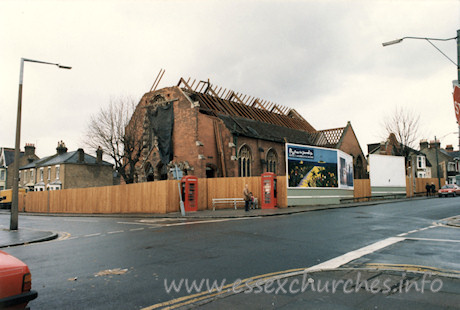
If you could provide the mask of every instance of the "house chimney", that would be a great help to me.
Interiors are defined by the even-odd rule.
[[[61,155],[67,152],[68,149],[67,148],[65,145],[65,144],[62,140],[58,142],[58,145],[56,149],[58,155]]]
[[[447,145],[446,147],[446,151],[449,152],[453,152],[453,150],[454,152],[453,145]]]
[[[25,148],[25,156],[31,156],[35,155],[35,148],[34,144],[26,143],[24,150]]]
[[[96,158],[96,162],[97,164],[101,164],[102,163],[102,159],[103,151],[101,147],[99,146],[97,150],[96,151],[97,156]]]
[[[435,148],[440,149],[440,142],[439,140],[433,141],[435,140],[431,140],[430,143],[430,148],[433,148],[437,147]]]
[[[26,143],[25,148],[24,157],[27,158],[28,163],[30,163],[34,161],[35,159],[35,148],[34,144]]]
[[[428,148],[428,141],[425,139],[424,139],[420,141],[420,150],[423,150]]]
[[[84,150],[81,148],[80,148],[77,150],[78,154],[78,161],[76,162],[80,163],[84,163]]]

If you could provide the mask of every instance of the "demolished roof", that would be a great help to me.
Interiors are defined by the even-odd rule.
[[[303,131],[312,132],[316,131],[297,111],[283,106],[262,100],[258,98],[240,94],[230,90],[220,88],[211,84],[209,81],[199,81],[193,89],[196,79],[189,85],[190,77],[186,82],[182,77],[177,85],[190,97],[192,102],[199,102],[199,106],[200,112],[218,117],[222,116],[235,117],[234,121],[241,130],[244,130],[244,126],[239,124],[238,118],[244,118],[256,121]]]

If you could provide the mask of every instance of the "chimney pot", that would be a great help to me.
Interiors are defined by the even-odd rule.
[[[62,140],[58,142],[58,145],[56,149],[58,155],[61,155],[67,152],[68,149],[67,148],[65,145],[65,144]]]

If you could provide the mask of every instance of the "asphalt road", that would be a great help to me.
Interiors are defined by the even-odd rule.
[[[230,219],[183,220],[179,219],[39,216],[20,215],[20,227],[60,232],[60,238],[54,241],[3,249],[29,264],[32,274],[33,288],[39,292],[38,298],[30,303],[31,309],[130,309],[167,307],[170,300],[174,300],[174,305],[187,305],[198,298],[184,298],[188,295],[197,295],[197,290],[187,290],[184,283],[202,283],[205,290],[206,281],[232,285],[239,279],[255,278],[273,273],[284,274],[288,271],[299,270],[321,264],[337,264],[351,268],[405,265],[430,267],[439,272],[460,272],[460,229],[441,226],[437,224],[440,220],[460,214],[460,197],[444,199],[439,198],[352,208],[343,208],[279,216]],[[0,227],[9,227],[9,215],[2,213],[0,217]],[[343,254],[358,253],[363,248],[369,251],[348,261]],[[225,298],[228,307],[232,307],[232,299],[241,309],[241,300]],[[177,285],[182,282],[183,286],[176,290],[171,285],[173,279]],[[378,246],[383,239],[396,242]],[[220,308],[218,302],[206,305],[212,308]],[[249,303],[251,298],[246,297],[244,304]],[[460,300],[460,290],[455,296]]]

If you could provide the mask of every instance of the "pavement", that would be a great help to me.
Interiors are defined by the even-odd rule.
[[[228,209],[209,210],[205,210],[193,212],[187,212],[184,217],[180,212],[176,212],[165,214],[73,214],[60,214],[38,213],[20,213],[23,214],[41,216],[80,216],[126,217],[170,218],[206,219],[213,218],[232,218],[253,217],[286,215],[298,213],[340,208],[349,208],[363,206],[375,205],[385,203],[393,203],[410,200],[434,199],[430,197],[416,197],[414,198],[392,199],[386,199],[373,201],[346,203],[330,205],[297,206],[293,207],[269,209],[252,209],[247,212],[240,208],[236,210],[232,208]],[[50,231],[43,231],[24,228],[20,228],[16,230],[0,229],[0,248],[9,247],[52,240],[58,238],[58,233]],[[460,227],[460,216],[452,219],[443,224]]]
[[[0,248],[9,247],[27,244],[52,240],[57,238],[58,234],[54,232],[50,231],[45,231],[35,230],[23,228],[20,228],[17,230],[0,229]]]
[[[240,308],[263,309],[391,309],[459,309],[458,294],[460,287],[460,278],[449,277],[419,272],[412,272],[392,270],[344,269],[340,269],[312,272],[298,272],[297,275],[267,279],[251,279],[238,286],[235,285],[227,288],[220,293],[211,293],[207,296],[200,296],[196,301],[189,304],[183,299],[176,304],[167,305],[172,308],[177,304],[179,309],[189,309],[199,306],[202,310],[213,309],[231,309]]]

